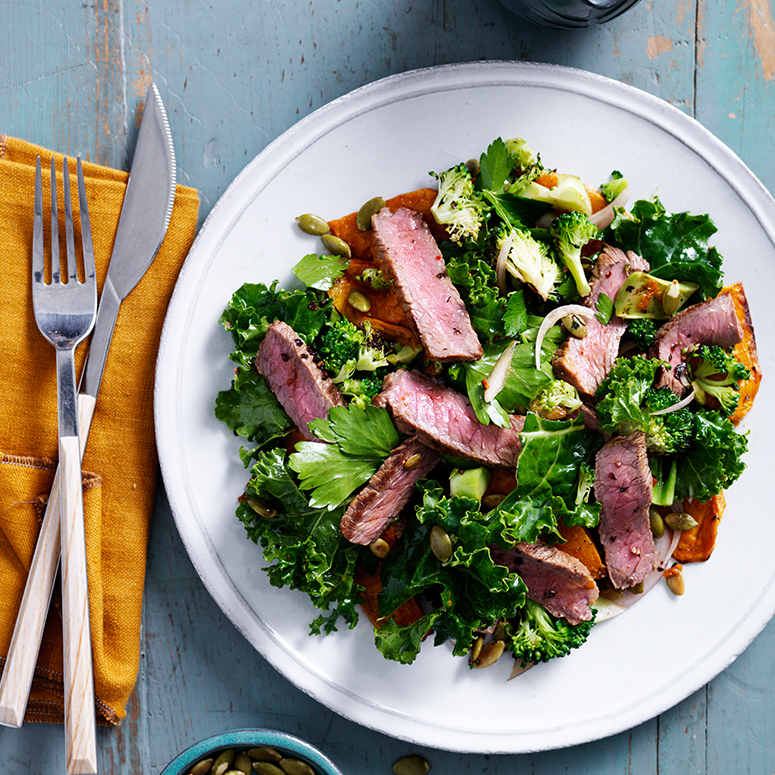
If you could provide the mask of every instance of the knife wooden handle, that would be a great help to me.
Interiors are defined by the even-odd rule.
[[[67,775],[82,775],[97,773],[95,706],[88,597],[87,566],[83,509],[82,481],[78,437],[60,437],[60,469],[62,584],[62,617],[63,621],[66,757]]]
[[[57,471],[36,547],[8,653],[0,686],[0,724],[16,727],[22,726],[30,691],[60,556],[59,485],[59,475]]]
[[[0,724],[17,727],[22,725],[31,687],[60,556],[60,506],[59,485],[60,471],[57,470],[41,528],[7,656],[0,687]],[[84,449],[94,412],[95,398],[85,395],[78,395],[80,448]]]

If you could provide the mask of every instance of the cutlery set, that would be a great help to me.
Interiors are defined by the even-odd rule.
[[[80,262],[76,244],[68,162],[65,158],[62,170],[66,257],[60,261],[56,166],[51,159],[50,268],[46,271],[41,161],[37,158],[32,249],[32,296],[35,319],[41,334],[54,346],[57,370],[59,462],[12,638],[0,686],[0,724],[20,728],[24,718],[57,570],[61,564],[65,711],[66,761],[68,775],[97,774],[95,701],[89,616],[81,463],[121,303],[144,275],[157,253],[167,231],[174,202],[176,170],[173,145],[165,110],[155,83],[149,89],[108,270],[98,304],[95,259],[81,158],[76,163],[81,240]],[[94,329],[78,391],[76,387],[74,351]]]

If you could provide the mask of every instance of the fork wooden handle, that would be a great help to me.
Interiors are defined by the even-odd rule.
[[[59,486],[60,472],[58,468],[54,481],[30,570],[0,684],[0,724],[17,727],[22,725],[32,682],[60,556],[60,509]],[[80,447],[84,450],[94,412],[95,400],[90,396],[78,395]]]
[[[66,754],[67,771],[69,775],[96,773],[96,737],[94,692],[88,597],[87,568],[81,471],[78,437],[60,437],[60,470],[62,582],[62,617],[63,621]]]

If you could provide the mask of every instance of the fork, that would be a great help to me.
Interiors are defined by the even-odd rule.
[[[68,162],[65,157],[63,168],[66,262],[60,262],[55,160],[51,159],[51,283],[45,282],[41,164],[38,157],[36,170],[32,265],[32,294],[35,319],[40,332],[56,348],[61,525],[62,618],[63,622],[66,756],[67,775],[84,775],[97,772],[95,712],[91,640],[90,633],[80,448],[78,422],[74,354],[76,348],[91,331],[96,316],[97,296],[95,262],[81,160],[77,160],[78,195],[80,210],[84,279],[79,281],[76,253]]]

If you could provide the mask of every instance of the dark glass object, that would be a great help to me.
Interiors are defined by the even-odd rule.
[[[530,21],[543,26],[558,29],[566,29],[583,28],[609,21],[634,6],[639,0],[501,0],[502,5]]]

